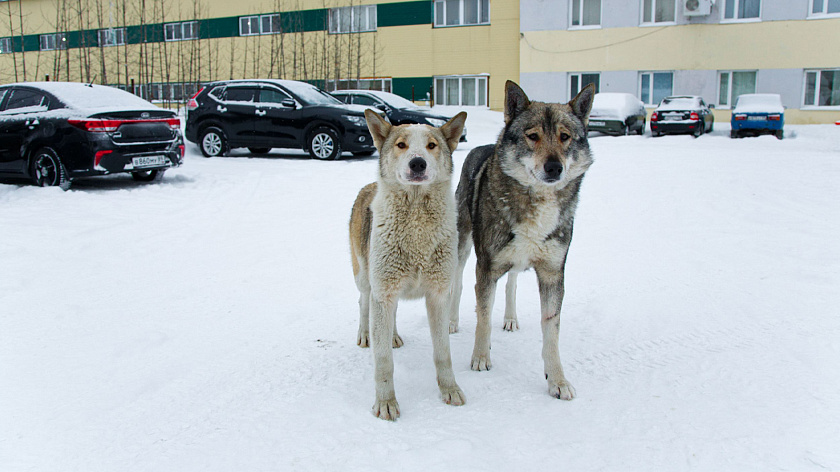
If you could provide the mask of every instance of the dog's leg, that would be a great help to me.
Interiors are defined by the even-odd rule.
[[[397,296],[393,293],[381,295],[373,291],[371,298],[371,319],[372,323],[371,338],[374,357],[374,371],[376,398],[372,411],[375,416],[387,420],[395,420],[400,416],[399,406],[395,397],[393,375],[394,369],[392,347],[394,328],[393,324],[397,303]]]
[[[426,294],[426,305],[433,345],[434,359],[437,376],[437,380],[441,393],[443,401],[448,404],[459,406],[465,404],[465,396],[455,381],[451,359],[449,335],[447,328],[449,324],[446,315],[447,304],[450,298],[448,290],[437,292],[430,292]]]
[[[456,333],[459,331],[459,313],[460,303],[463,287],[463,272],[472,247],[471,232],[459,231],[458,262],[458,266],[452,284],[452,291],[449,300],[449,334]]]
[[[564,279],[563,268],[559,271],[537,269],[537,273],[541,304],[543,343],[542,353],[549,394],[559,399],[570,400],[574,398],[575,391],[571,384],[565,378],[559,356],[559,324],[562,302],[564,294]]]
[[[357,345],[363,348],[370,347],[370,324],[369,320],[370,306],[370,294],[371,290],[366,270],[357,275],[357,285],[360,291],[359,305],[360,309],[360,315],[359,328],[357,338]]]
[[[506,299],[504,325],[503,329],[506,331],[514,331],[519,329],[517,316],[516,313],[516,300],[517,278],[518,273],[510,270],[507,275],[506,290]]]
[[[476,371],[489,370],[492,366],[489,354],[491,331],[490,319],[495,296],[497,281],[501,274],[491,273],[490,267],[485,267],[479,259],[476,269],[476,308],[477,320],[474,349],[471,362],[471,369]]]
[[[395,315],[396,317],[396,309],[394,309],[393,314],[393,329],[392,348],[398,348],[402,347],[404,343],[397,331],[396,322]]]

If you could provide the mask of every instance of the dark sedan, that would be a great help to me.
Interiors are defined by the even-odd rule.
[[[671,96],[663,99],[659,106],[654,111],[650,119],[651,133],[656,137],[666,133],[687,133],[698,137],[704,133],[713,131],[714,115],[701,97],[697,96]]]
[[[451,117],[438,114],[427,108],[423,108],[400,96],[392,93],[372,90],[338,90],[331,94],[345,103],[373,107],[384,111],[391,123],[395,125],[408,124],[425,124],[438,127],[446,123]],[[460,139],[461,143],[466,141],[467,132],[465,128]]]
[[[162,109],[132,94],[110,87],[88,84],[60,82],[32,82],[0,86],[0,178],[28,178],[38,186],[58,186],[67,189],[75,178],[129,172],[138,181],[159,180],[167,168],[182,164],[184,149],[180,128],[180,121],[172,111]]]
[[[185,130],[186,139],[197,144],[205,157],[225,155],[232,148],[247,147],[252,153],[263,154],[274,148],[301,149],[308,151],[312,158],[326,160],[338,159],[344,150],[359,156],[374,154],[375,147],[364,117],[365,107],[346,105],[327,93],[307,83],[289,80],[253,79],[214,82],[206,85],[187,104],[188,113]]]

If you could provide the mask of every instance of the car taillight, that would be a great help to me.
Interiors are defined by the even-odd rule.
[[[737,114],[739,115],[735,115],[734,118],[737,121],[746,120],[746,115],[742,114]]]
[[[81,120],[69,119],[68,124],[89,132],[111,132],[116,131],[123,122],[120,120],[113,120],[91,119]]]
[[[658,121],[659,119],[659,114],[656,112],[654,112],[651,116],[650,120],[653,121]]]
[[[769,115],[768,118],[768,120],[775,121],[780,121],[781,117],[780,115]]]
[[[181,123],[179,118],[170,118],[172,119],[167,119],[165,120],[171,129],[176,130],[180,129],[180,127]]]
[[[187,103],[187,110],[191,111],[197,109],[199,105],[198,104],[196,98],[205,88],[206,87],[203,87],[189,99]]]
[[[101,161],[104,156],[113,152],[112,150],[103,150],[95,153],[95,166],[99,166],[99,165]]]
[[[691,112],[690,115],[690,120],[697,121],[700,119],[699,114],[695,112]]]

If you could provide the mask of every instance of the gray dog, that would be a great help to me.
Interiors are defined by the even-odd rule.
[[[479,147],[470,152],[463,166],[457,192],[459,245],[458,250],[460,268],[456,277],[450,312],[450,333],[458,330],[458,308],[462,286],[463,270],[473,243],[477,257],[476,274],[477,327],[471,368],[478,371],[490,369],[490,317],[498,278],[510,272],[507,293],[509,297],[504,328],[512,331],[518,327],[512,297],[515,292],[515,274],[532,267],[537,274],[541,304],[543,343],[542,354],[549,395],[570,401],[576,393],[564,375],[558,352],[559,318],[564,292],[564,267],[572,236],[573,221],[583,175],[593,162],[587,138],[587,123],[595,91],[591,83],[567,104],[531,102],[519,86],[508,80],[506,87],[504,118],[505,124],[496,144]]]

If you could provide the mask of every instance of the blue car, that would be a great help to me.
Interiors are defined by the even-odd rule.
[[[731,123],[731,138],[739,138],[747,135],[756,136],[762,134],[773,134],[779,139],[783,139],[784,115],[784,108],[779,94],[745,94],[740,95],[732,112]]]

